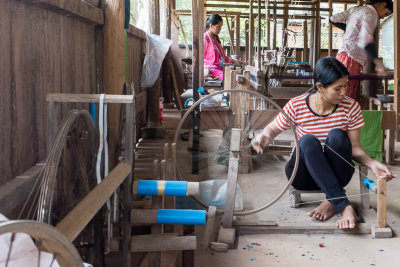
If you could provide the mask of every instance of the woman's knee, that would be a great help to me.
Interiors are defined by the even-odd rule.
[[[302,136],[299,141],[299,146],[301,151],[306,151],[310,150],[317,149],[321,150],[321,146],[320,142],[315,136],[308,134],[303,136]]]
[[[347,134],[344,130],[337,128],[338,129],[333,129],[329,132],[327,137],[326,142],[330,147],[335,146],[336,148],[343,147],[350,147],[351,149],[351,142]]]

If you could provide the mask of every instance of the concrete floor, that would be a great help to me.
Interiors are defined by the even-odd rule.
[[[398,178],[388,183],[388,192],[387,221],[395,236],[389,239],[374,239],[368,234],[359,235],[349,234],[309,234],[305,232],[301,234],[282,234],[246,235],[238,237],[236,248],[224,253],[197,251],[195,255],[195,266],[338,266],[342,265],[351,266],[400,266],[400,240],[396,235],[400,233],[400,179]],[[269,201],[278,194],[286,184],[284,173],[285,158],[272,156],[253,156],[254,171],[250,174],[240,175],[238,179],[242,192],[244,210],[256,208]],[[199,181],[219,178],[226,179],[227,173],[227,167],[215,164],[216,151],[221,140],[221,131],[215,130],[211,131],[202,131],[201,150],[200,175],[191,175],[190,155],[187,151],[188,142],[179,140],[177,145],[179,170],[182,176],[187,180],[195,180]],[[254,215],[246,216],[246,219],[259,220],[270,220],[287,225],[299,225],[320,223],[308,217],[306,213],[324,199],[323,194],[304,194],[303,202],[315,202],[304,205],[297,209],[291,208],[287,193],[278,202],[271,207]],[[356,205],[360,203],[358,173],[356,172],[351,182],[346,188],[347,194],[351,202]],[[167,136],[172,137],[176,127],[179,116],[176,112],[167,110],[164,114],[166,119],[164,126],[167,130]],[[396,166],[389,167],[400,178],[400,164]],[[376,207],[376,195],[371,194],[371,206]],[[338,218],[338,214],[325,223],[334,223]]]

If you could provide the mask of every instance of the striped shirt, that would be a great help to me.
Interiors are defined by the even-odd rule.
[[[347,131],[355,130],[361,128],[364,124],[360,106],[356,101],[346,96],[344,98],[334,109],[330,114],[321,116],[312,111],[309,105],[309,98],[310,94],[306,93],[297,97],[293,98],[285,105],[283,109],[291,121],[296,127],[296,131],[298,139],[307,134],[311,134],[318,138],[323,143],[324,143],[330,130],[337,128]],[[279,113],[279,114],[274,121],[278,128],[282,131],[289,130],[290,125],[283,113]]]

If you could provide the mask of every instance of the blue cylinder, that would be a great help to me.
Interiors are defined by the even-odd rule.
[[[370,191],[375,192],[376,192],[377,186],[377,184],[375,182],[368,178],[365,178],[363,181],[364,186],[366,186]]]
[[[138,182],[137,189],[137,194],[140,195],[154,195],[175,196],[186,196],[187,194],[187,181],[173,181],[151,180],[141,180]]]
[[[186,196],[187,194],[187,181],[167,181],[165,184],[165,190],[164,195],[169,196]]]
[[[97,122],[96,121],[96,104],[94,103],[90,103],[90,113],[93,119],[93,121]]]
[[[157,211],[157,224],[172,224],[193,225],[205,225],[206,221],[206,211],[204,210],[190,210],[162,209]]]
[[[137,189],[137,194],[140,195],[157,195],[157,185],[158,181],[148,180],[141,180],[138,182]]]

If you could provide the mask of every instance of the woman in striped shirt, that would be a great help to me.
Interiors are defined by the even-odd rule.
[[[360,141],[360,129],[364,124],[359,104],[352,98],[345,96],[349,73],[344,65],[333,57],[324,57],[317,62],[314,74],[314,87],[304,94],[290,100],[283,109],[291,121],[296,127],[296,132],[299,140],[300,156],[298,170],[292,186],[300,190],[322,190],[326,195],[326,199],[315,209],[309,212],[308,215],[322,221],[326,221],[335,214],[341,212],[342,218],[336,222],[337,227],[341,229],[355,228],[356,215],[345,194],[344,188],[349,182],[355,170],[351,160],[354,159],[358,162],[369,167],[377,178],[385,178],[389,180],[395,177],[386,166],[368,156],[361,146]],[[259,154],[280,133],[290,128],[290,124],[281,112],[256,138],[252,146]],[[295,156],[293,152],[285,168],[287,177],[291,177],[294,168]]]

